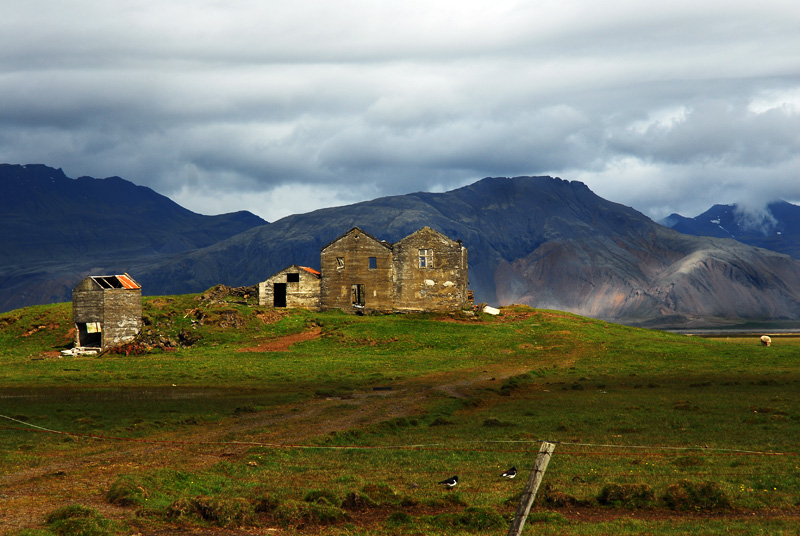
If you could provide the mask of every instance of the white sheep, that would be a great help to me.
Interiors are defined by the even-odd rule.
[[[771,338],[769,336],[765,335],[764,335],[760,338],[762,345],[766,346],[770,346],[771,342]]]

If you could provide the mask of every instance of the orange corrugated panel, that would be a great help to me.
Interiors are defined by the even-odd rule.
[[[131,278],[127,273],[123,275],[116,275],[117,278],[122,284],[126,289],[139,289],[140,285]]]
[[[320,275],[320,272],[311,268],[302,266],[299,267],[306,271],[315,275]]]

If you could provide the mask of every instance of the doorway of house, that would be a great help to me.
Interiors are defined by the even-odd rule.
[[[352,284],[352,305],[355,307],[364,307],[365,303],[365,292],[363,284]]]
[[[286,293],[287,287],[286,283],[274,283],[274,288],[273,307],[287,307],[287,298]]]

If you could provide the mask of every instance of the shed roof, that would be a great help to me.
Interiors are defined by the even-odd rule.
[[[124,274],[96,276],[91,276],[89,277],[102,288],[107,289],[141,289],[141,286],[126,273]]]

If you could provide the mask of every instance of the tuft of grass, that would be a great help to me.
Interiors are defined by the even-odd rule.
[[[45,521],[48,528],[54,534],[66,536],[105,536],[116,533],[119,529],[118,525],[104,517],[95,509],[79,505],[69,505],[58,509],[48,514]]]
[[[508,521],[502,515],[491,509],[483,507],[466,507],[463,511],[454,513],[443,513],[430,516],[426,519],[429,524],[437,528],[444,529],[452,528],[473,531],[493,531],[507,525]]]
[[[194,517],[221,527],[239,526],[253,521],[255,511],[253,505],[244,498],[234,497],[199,496],[192,498],[181,498],[176,500],[166,508],[165,515],[168,520],[174,521],[189,517]]]
[[[669,486],[662,498],[663,503],[670,509],[684,511],[709,511],[726,510],[731,508],[730,500],[720,485],[716,482],[708,481],[699,483],[685,480]]]
[[[326,525],[344,521],[350,518],[349,514],[340,508],[329,504],[315,503],[311,503],[304,501],[288,500],[280,503],[273,513],[275,520],[285,526],[295,525],[302,523],[317,525]]]
[[[335,492],[328,490],[311,490],[306,493],[303,499],[305,502],[318,504],[331,505],[336,505],[341,503],[341,500]]]
[[[614,508],[636,509],[647,508],[651,508],[655,506],[655,495],[652,488],[647,484],[624,484],[612,483],[604,486],[597,498],[598,502],[602,505]]]

